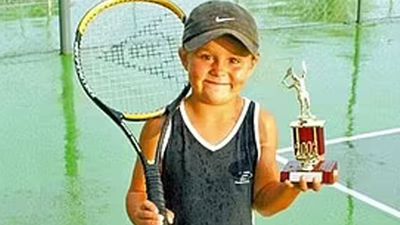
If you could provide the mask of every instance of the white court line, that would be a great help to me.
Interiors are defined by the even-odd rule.
[[[341,143],[349,141],[351,141],[363,139],[376,137],[393,134],[398,133],[400,133],[400,128],[391,128],[393,129],[388,129],[379,131],[371,132],[357,135],[348,137],[344,137],[328,140],[326,141],[326,145],[329,145]],[[291,147],[287,147],[278,150],[278,153],[283,153],[292,151],[292,149]]]
[[[286,147],[284,148],[278,149],[277,152],[278,154],[287,152],[294,151],[292,149],[294,148],[290,147]]]
[[[347,194],[352,196],[357,199],[366,203],[372,206],[395,217],[400,218],[400,211],[397,210],[380,202],[373,199],[361,193],[347,187],[339,183],[335,183],[335,184],[331,186]],[[286,164],[289,160],[281,156],[277,155],[277,158],[276,156],[277,161],[283,164]]]
[[[375,200],[365,195],[358,192],[343,185],[339,183],[335,183],[333,186],[335,188],[356,198],[370,205],[383,211],[396,217],[400,219],[400,211],[397,210],[393,208]]]

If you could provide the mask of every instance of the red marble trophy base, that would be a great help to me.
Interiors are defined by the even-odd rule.
[[[302,170],[300,165],[298,161],[294,160],[288,162],[283,169],[280,174],[280,181],[283,182],[287,179],[293,183],[297,183],[300,181],[300,177],[304,177],[304,178],[308,183],[312,183],[313,179],[315,178],[319,180],[324,184],[333,184],[337,181],[338,173],[338,165],[337,161],[320,161],[312,170],[308,171]]]

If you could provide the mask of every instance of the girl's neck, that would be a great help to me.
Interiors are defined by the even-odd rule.
[[[240,115],[244,105],[244,99],[240,96],[228,102],[221,104],[208,104],[204,102],[200,101],[196,99],[191,96],[185,102],[185,108],[191,117],[202,118],[206,120],[215,119],[222,119],[227,118],[232,116],[236,118]]]
[[[233,131],[236,125],[237,125],[245,107],[245,100],[239,96],[239,97],[226,104],[216,105],[205,104],[205,103],[195,101],[189,97],[184,103],[184,111],[190,124],[194,129],[196,133],[202,137],[206,142],[211,144],[216,145],[220,143],[228,137]]]

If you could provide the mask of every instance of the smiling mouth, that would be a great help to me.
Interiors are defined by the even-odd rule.
[[[224,82],[220,82],[208,80],[206,80],[203,82],[214,85],[218,85],[222,86],[231,85],[228,83]]]

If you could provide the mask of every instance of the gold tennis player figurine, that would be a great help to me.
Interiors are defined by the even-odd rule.
[[[290,67],[287,71],[286,75],[283,77],[282,82],[288,89],[294,88],[296,90],[297,94],[297,98],[299,102],[300,106],[300,112],[299,119],[304,122],[308,121],[309,120],[315,119],[315,117],[311,112],[311,106],[309,94],[307,90],[306,89],[306,85],[305,81],[307,72],[307,70],[304,60],[302,63],[303,72],[300,76],[294,73],[292,67]],[[288,83],[288,78],[292,78],[292,84]]]

